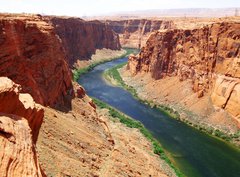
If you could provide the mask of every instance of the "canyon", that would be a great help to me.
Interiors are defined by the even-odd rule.
[[[146,42],[150,34],[154,31],[158,30],[162,30],[174,28],[174,24],[172,21],[151,19],[130,19],[126,20],[109,20],[103,21],[108,24],[110,28],[112,28],[118,35],[119,33],[120,42],[123,47],[136,48],[140,48],[145,45]]]
[[[95,20],[87,21],[74,17],[45,16],[29,14],[0,14],[0,144],[1,148],[0,157],[0,176],[129,176],[176,176],[174,170],[162,159],[153,152],[153,145],[139,130],[125,126],[110,115],[109,110],[97,107],[81,85],[73,81],[72,69],[84,68],[96,62],[100,62],[107,57],[111,59],[122,56],[126,53],[121,47],[141,48],[141,52],[137,55],[130,55],[127,66],[120,70],[124,81],[136,89],[140,97],[158,104],[166,105],[180,113],[182,119],[186,119],[197,124],[205,124],[231,134],[238,132],[240,127],[239,113],[240,76],[239,65],[240,51],[240,24],[238,18],[224,20],[220,19],[199,19],[197,24],[195,18],[187,19],[155,19]]]
[[[207,126],[211,126],[227,133],[238,133],[240,126],[239,113],[239,71],[240,25],[239,20],[235,19],[210,24],[194,29],[173,29],[165,31],[156,31],[151,35],[139,54],[135,56],[130,56],[127,67],[121,70],[121,74],[126,83],[134,87],[142,98],[152,101],[158,104],[168,105],[180,113],[182,118],[196,124],[203,124]]]
[[[55,29],[58,36],[60,37],[66,53],[66,57],[70,66],[74,64],[78,60],[86,60],[90,59],[92,55],[96,53],[96,49],[102,49],[104,48],[114,50],[120,50],[121,48],[118,35],[112,31],[109,25],[106,24],[96,20],[92,21],[85,21],[79,18],[63,17],[45,17],[46,20],[51,22]]]
[[[0,14],[0,116],[0,143],[1,149],[0,158],[0,176],[107,176],[111,175],[116,176],[120,175],[137,176],[176,176],[174,171],[152,151],[152,144],[138,131],[127,127],[117,122],[109,115],[107,110],[98,109],[91,99],[86,94],[84,88],[72,81],[72,67],[79,60],[88,60],[98,49],[121,50],[118,35],[110,29],[107,25],[97,21],[89,22],[74,18],[55,17],[27,14]]]
[[[120,42],[123,47],[132,48],[139,48],[143,47],[150,36],[154,31],[161,31],[163,32],[167,30],[174,29],[194,29],[198,28],[218,22],[226,21],[230,21],[232,20],[237,21],[238,18],[233,17],[217,18],[210,18],[188,17],[150,17],[146,18],[139,16],[131,17],[118,17],[112,16],[114,17],[98,17],[101,22],[108,24],[113,31],[119,35]]]
[[[112,118],[106,109],[96,109],[95,105],[87,95],[82,87],[75,85],[74,87],[75,93],[79,97],[72,100],[72,109],[68,112],[60,112],[50,108],[45,108],[44,122],[42,125],[37,146],[39,154],[39,159],[41,166],[45,171],[47,176],[132,176],[176,176],[171,168],[167,164],[151,151],[152,147],[151,143],[144,138],[139,131],[126,127]]]
[[[72,88],[71,77],[71,73],[68,68],[65,55],[62,51],[63,47],[59,42],[55,35],[54,28],[49,24],[44,21],[38,16],[22,16],[0,15],[0,46],[1,50],[0,57],[1,58],[0,65],[0,75],[9,78],[16,83],[21,85],[23,93],[29,93],[37,103],[47,106],[53,106],[56,104],[64,104],[64,96],[71,93]]]

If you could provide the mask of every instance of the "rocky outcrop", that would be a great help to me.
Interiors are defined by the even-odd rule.
[[[0,15],[0,76],[4,76],[8,77],[18,84],[22,85],[22,92],[31,94],[35,101],[40,104],[53,106],[57,104],[64,104],[64,95],[71,94],[72,86],[71,80],[72,76],[67,64],[65,55],[61,44],[52,26],[44,21],[41,16],[7,15]]]
[[[24,117],[29,123],[30,129],[31,127],[34,142],[36,143],[37,138],[38,134],[43,118],[43,110],[40,105],[36,104],[33,99],[29,94],[23,93],[19,93],[21,90],[20,86],[14,83],[9,79],[5,77],[0,77],[1,81],[0,90],[1,95],[0,96],[1,105],[0,108],[0,112],[3,113],[16,115],[20,117]]]
[[[217,107],[224,109],[232,115],[233,115],[238,125],[239,128],[240,126],[240,79],[238,78],[230,77],[222,75],[223,76],[218,76],[214,84],[213,90],[211,95],[211,99],[214,105]]]
[[[172,21],[155,20],[145,19],[134,19],[130,20],[126,20],[112,21],[109,20],[105,22],[118,34],[120,38],[120,42],[122,46],[127,47],[139,48],[144,45],[147,40],[149,36],[153,31],[160,30],[170,29],[174,27],[174,25]]]
[[[107,25],[98,21],[85,21],[79,18],[49,17],[49,19],[55,27],[57,33],[61,39],[67,55],[68,62],[71,66],[78,60],[86,59],[90,59],[93,53],[95,53],[96,49],[100,49],[105,48],[115,50],[120,50],[121,46],[119,42],[119,38],[117,34],[113,32],[111,28]]]
[[[221,23],[216,23],[199,29],[187,30],[176,29],[163,32],[156,32],[152,34],[144,47],[138,56],[130,56],[129,59],[128,67],[133,75],[140,73],[151,73],[152,78],[157,79],[165,78],[168,76],[177,76],[180,81],[191,80],[192,84],[192,90],[197,93],[199,98],[203,97],[206,93],[211,93],[213,104],[226,110],[235,117],[239,117],[240,112],[239,105],[239,101],[237,97],[240,93],[238,89],[240,74],[240,23],[235,22],[223,22]]]
[[[0,154],[0,176],[4,177],[11,176],[42,176],[42,174],[38,163],[37,156],[35,148],[35,144],[37,139],[39,130],[43,119],[43,111],[42,107],[34,102],[32,97],[28,94],[20,94],[20,86],[14,83],[9,79],[5,77],[0,77],[0,145],[1,149]]]

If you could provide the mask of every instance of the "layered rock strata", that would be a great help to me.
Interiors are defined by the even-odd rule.
[[[152,145],[141,135],[139,131],[130,129],[112,120],[104,109],[102,114],[97,112],[96,106],[86,94],[84,89],[76,83],[72,84],[70,71],[67,62],[71,63],[65,56],[65,51],[69,53],[62,45],[61,40],[55,32],[59,26],[52,26],[46,18],[39,15],[22,15],[0,14],[0,76],[6,76],[12,79],[13,81],[5,77],[0,79],[0,176],[45,176],[44,172],[48,176],[149,176],[175,176],[173,170],[162,160],[152,152]],[[91,55],[87,48],[94,50],[98,47],[114,46],[118,48],[116,35],[104,25],[98,22],[91,22],[91,26],[80,20],[77,23],[84,32],[78,32],[86,44],[80,46],[84,56]],[[66,34],[74,30],[73,26],[67,28]],[[38,155],[44,174],[40,168],[38,161]],[[33,100],[45,106],[37,105]],[[96,37],[97,41],[93,41],[92,37]],[[85,32],[90,34],[85,38]],[[69,18],[69,25],[73,22]],[[44,110],[44,122],[43,119],[43,108]],[[88,52],[84,53],[85,48]],[[85,40],[89,40],[88,44]]]
[[[225,110],[235,118],[237,124],[239,125],[240,107],[239,93],[240,70],[240,23],[234,22],[223,22],[210,25],[198,29],[188,30],[175,29],[164,32],[158,31],[151,35],[146,44],[142,49],[139,55],[129,57],[128,68],[133,75],[141,73],[149,73],[153,79],[157,80],[172,77],[177,77],[181,81],[191,81],[192,91],[197,94],[198,99],[199,99],[210,94],[211,104]]]
[[[35,148],[35,144],[37,139],[39,130],[43,119],[43,108],[39,105],[34,102],[32,97],[28,94],[20,94],[20,86],[16,84],[9,79],[5,77],[0,77],[0,145],[1,149],[0,154],[0,176],[4,177],[11,176],[45,176],[42,173],[39,165]]]
[[[41,16],[8,15],[0,14],[0,76],[4,76],[8,77],[18,84],[22,85],[22,92],[26,93],[30,93],[36,102],[46,106],[48,105],[53,106],[57,104],[64,104],[64,95],[71,94],[72,86],[71,80],[72,76],[67,64],[65,55],[63,51],[63,48],[59,40],[54,31],[54,27],[44,21]]]
[[[141,19],[131,19],[127,20],[119,20],[113,21],[109,20],[105,22],[119,35],[121,45],[125,47],[139,48],[144,45],[147,40],[149,36],[153,31],[160,30],[170,29],[174,27],[174,23],[172,21],[162,20]]]
[[[54,26],[58,35],[61,39],[65,50],[67,55],[68,62],[71,66],[78,60],[90,59],[97,49],[101,49],[105,48],[115,50],[120,50],[121,48],[118,35],[106,24],[96,20],[94,21],[85,21],[79,18],[75,18],[53,17],[49,17],[49,19]]]

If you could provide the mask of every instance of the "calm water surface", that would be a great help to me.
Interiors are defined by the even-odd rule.
[[[159,111],[144,104],[135,99],[130,93],[121,88],[110,85],[105,82],[102,75],[105,70],[119,64],[127,61],[127,57],[99,65],[92,71],[84,75],[79,79],[79,83],[83,85],[89,95],[105,102],[133,118],[142,122],[147,129],[151,131],[155,138],[159,140],[163,147],[165,149],[175,165],[179,168],[182,173],[189,177],[240,177],[240,150],[235,148],[227,143],[218,139],[201,132],[177,120],[170,118]]]

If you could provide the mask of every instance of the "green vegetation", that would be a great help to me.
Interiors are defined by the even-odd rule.
[[[117,59],[125,57],[133,53],[133,54],[137,54],[139,51],[138,49],[130,48],[124,48],[125,52],[123,55],[117,57],[105,59],[103,59],[100,61],[93,63],[90,65],[84,68],[78,69],[73,70],[73,80],[76,81],[78,80],[81,75],[85,74],[90,71],[94,69],[95,66],[96,68],[96,66],[104,63],[107,62]]]
[[[162,105],[158,105],[156,106],[155,104],[155,108],[159,110],[165,114],[169,116],[178,120],[180,120],[180,114],[178,112],[171,108],[167,106]]]
[[[103,75],[104,75],[105,78],[111,82],[112,79],[117,82],[117,86],[121,87],[128,91],[137,99],[141,102],[150,106],[157,109],[163,113],[171,117],[181,121],[201,131],[217,137],[222,139],[226,141],[234,143],[234,141],[238,141],[240,137],[240,130],[238,133],[232,134],[228,134],[223,132],[218,129],[217,129],[205,124],[196,124],[186,119],[181,119],[181,117],[179,113],[175,110],[165,105],[157,105],[151,101],[143,100],[142,99],[138,97],[137,91],[133,87],[126,84],[125,83],[119,73],[118,69],[122,68],[127,63],[123,63],[113,67],[105,71]],[[191,114],[193,113],[189,113],[189,115],[193,116],[195,116]]]
[[[118,70],[118,69],[123,67],[123,66],[127,64],[128,63],[124,63],[120,64],[116,66],[105,71],[103,75],[104,75],[104,76],[107,80],[111,81],[111,78],[115,80],[117,82],[117,86],[123,87],[123,88],[131,93],[135,98],[139,99],[137,95],[137,94],[136,90],[132,87],[127,85],[122,79],[122,78],[119,73]]]
[[[113,116],[111,117],[119,119],[119,121],[127,126],[127,127],[134,128],[138,129],[152,144],[154,153],[156,154],[168,164],[175,172],[177,176],[182,177],[184,176],[173,164],[170,160],[166,155],[163,149],[160,144],[152,135],[150,131],[146,129],[142,123],[129,117],[121,112],[115,109],[109,105],[95,98],[93,98],[94,103],[101,109],[108,109],[110,116]]]
[[[224,140],[230,142],[232,142],[234,145],[234,141],[239,141],[240,135],[240,131],[236,132],[238,133],[232,134],[227,134],[218,129],[208,125],[204,124],[195,124],[186,119],[184,119],[180,120],[187,124],[201,131],[209,134]]]
[[[127,56],[131,54],[134,54],[135,55],[139,53],[141,51],[139,49],[133,48],[123,48],[126,52],[125,56],[126,55]]]

